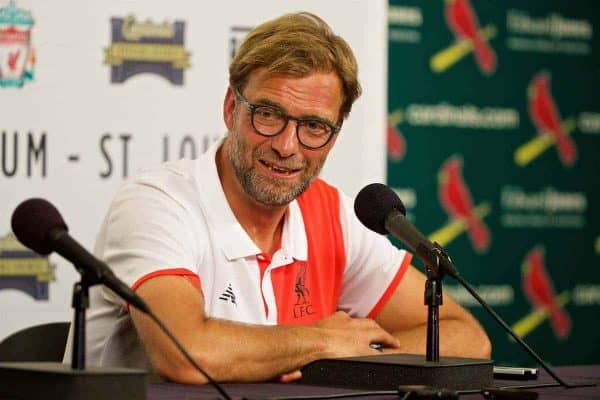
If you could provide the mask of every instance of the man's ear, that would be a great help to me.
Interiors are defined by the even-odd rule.
[[[235,107],[236,103],[234,94],[232,88],[228,87],[225,97],[223,105],[223,115],[224,121],[229,133],[233,127],[233,123]]]

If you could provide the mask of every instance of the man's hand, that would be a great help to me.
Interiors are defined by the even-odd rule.
[[[397,351],[399,347],[399,341],[393,336],[384,330],[372,319],[360,318],[353,318],[344,312],[339,311],[317,322],[313,326],[321,331],[325,340],[326,346],[324,351],[319,358],[327,358],[360,356],[381,354],[381,351],[371,347],[371,344],[376,343],[388,350]],[[286,383],[300,379],[302,375],[300,370],[295,370],[288,373],[282,374],[279,378],[279,382]]]
[[[376,343],[381,344],[383,348],[396,349],[400,347],[399,341],[393,336],[378,325],[378,323],[371,319],[361,318],[352,318],[344,312],[338,311],[330,316],[319,321],[314,326],[322,329],[326,342],[326,348],[323,357],[328,358],[358,356],[379,354],[381,352],[370,345]]]

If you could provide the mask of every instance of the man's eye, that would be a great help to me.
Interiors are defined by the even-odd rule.
[[[327,125],[322,122],[315,120],[305,120],[304,123],[307,129],[313,134],[322,134],[327,133]]]
[[[262,119],[268,120],[269,119],[276,119],[280,117],[280,114],[275,110],[271,108],[267,107],[260,107],[256,109],[256,116]]]

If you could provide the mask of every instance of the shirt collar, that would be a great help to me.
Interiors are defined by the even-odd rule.
[[[216,163],[216,153],[222,144],[223,138],[213,144],[204,154],[197,159],[196,177],[199,190],[199,198],[205,213],[204,217],[219,246],[228,260],[232,260],[256,255],[262,253],[237,220],[226,199],[218,174]],[[307,261],[307,240],[302,215],[298,204],[295,199],[289,205],[285,216],[282,234],[282,248],[286,256],[299,260]]]
[[[306,231],[304,226],[303,217],[299,206],[296,200],[293,200],[290,204],[286,213],[282,234],[282,248],[286,256],[302,261],[307,261],[307,242]]]

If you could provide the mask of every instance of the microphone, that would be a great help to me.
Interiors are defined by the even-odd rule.
[[[443,271],[455,278],[459,277],[459,273],[449,258],[444,252],[439,245],[432,243],[405,217],[406,210],[400,198],[386,185],[379,183],[373,183],[364,187],[358,194],[354,203],[355,213],[362,224],[371,230],[381,234],[390,234],[404,243],[416,253],[427,264],[441,267]]]
[[[69,235],[67,226],[57,208],[46,200],[39,198],[32,198],[22,202],[14,211],[11,220],[13,233],[23,244],[41,255],[47,255],[54,251],[70,261],[82,275],[82,282],[88,286],[99,283],[105,285],[130,304],[150,317],[196,370],[205,376],[209,382],[222,396],[226,400],[232,400],[227,392],[197,362],[174,335],[135,292],[115,275],[109,266],[90,253]],[[82,308],[81,314],[76,311],[73,359],[74,368],[85,369],[85,310],[88,304],[81,304],[76,308],[74,292],[73,304],[76,309]],[[99,380],[97,386],[90,386],[99,398],[123,392],[124,388],[133,387],[132,395],[126,396],[138,398],[140,390],[128,380],[123,380],[122,370],[110,373],[115,384],[105,384],[105,380]],[[66,375],[65,380],[58,379],[60,388],[66,387],[67,392],[75,395],[67,398],[81,398],[80,391],[87,381],[77,380],[79,375],[71,373]],[[37,394],[48,390],[44,385],[42,390],[36,391]],[[44,382],[54,382],[54,374],[52,380],[46,378]],[[27,383],[30,379],[19,380]],[[88,301],[80,299],[80,304]],[[16,385],[20,390],[23,385]],[[89,381],[91,385],[97,381]],[[88,371],[87,375],[94,375]],[[102,373],[101,369],[95,372]]]
[[[47,255],[54,251],[70,261],[82,275],[92,278],[94,282],[104,284],[129,303],[144,313],[149,314],[150,310],[144,301],[127,285],[115,275],[109,266],[90,253],[74,239],[69,235],[67,226],[58,210],[49,201],[39,198],[32,198],[21,203],[13,213],[11,221],[12,229],[17,238],[27,247],[42,255]]]
[[[459,282],[500,325],[505,331],[563,387],[571,388],[584,386],[586,384],[578,385],[570,384],[561,379],[546,362],[511,329],[508,325],[479,295],[475,290],[459,273],[443,249],[436,243],[432,243],[405,218],[406,210],[399,197],[386,184],[374,183],[366,186],[358,193],[354,205],[355,212],[360,221],[368,228],[380,234],[390,234],[403,242],[417,253],[426,265],[438,266]]]

